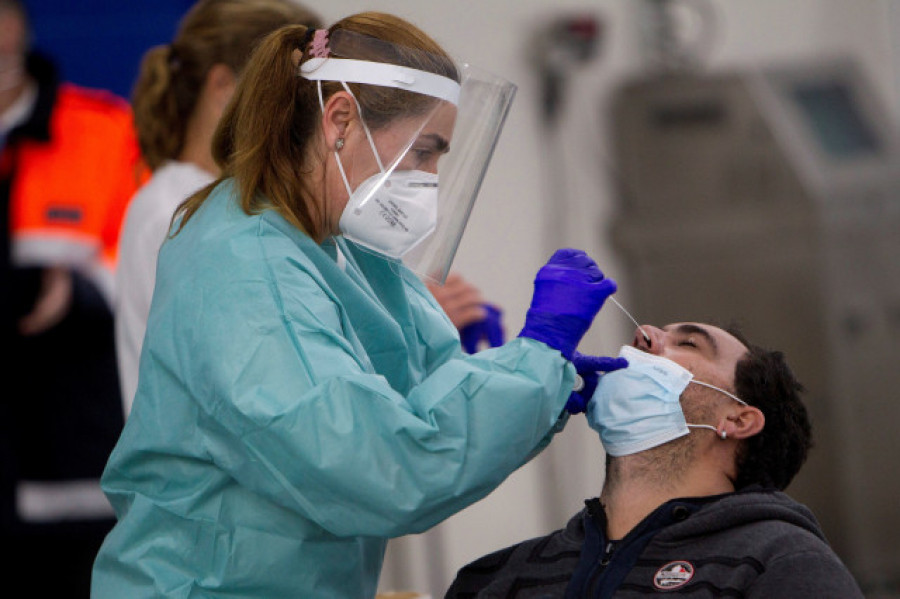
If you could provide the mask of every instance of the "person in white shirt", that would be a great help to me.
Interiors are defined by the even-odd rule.
[[[132,97],[132,103],[142,156],[154,174],[131,201],[121,235],[116,280],[115,331],[117,360],[125,414],[129,413],[137,385],[139,360],[155,283],[157,254],[168,233],[172,216],[180,203],[214,180],[220,172],[211,155],[212,137],[224,108],[232,96],[237,79],[255,43],[271,31],[288,24],[320,25],[320,17],[291,0],[199,0],[183,18],[173,42],[149,49],[144,56]]]

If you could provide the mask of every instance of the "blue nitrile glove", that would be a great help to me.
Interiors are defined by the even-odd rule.
[[[599,373],[606,373],[628,367],[628,363],[625,358],[615,357],[602,357],[585,355],[575,351],[572,360],[578,374],[581,378],[583,386],[578,390],[571,393],[565,408],[571,414],[576,414],[584,412],[597,386]]]
[[[490,347],[498,347],[504,343],[504,332],[501,321],[502,311],[498,308],[490,304],[483,304],[486,315],[484,319],[465,326],[460,330],[460,337],[464,350],[470,354],[476,353],[482,340]]]
[[[502,311],[496,306],[489,304],[485,304],[487,315],[485,321],[484,334],[489,347],[498,347],[504,344],[505,340],[505,330],[502,323]]]
[[[534,282],[534,292],[530,307],[526,315],[525,324],[519,335],[541,341],[561,352],[565,358],[571,360],[575,349],[605,301],[617,288],[613,280],[606,278],[592,259],[583,251],[571,249],[559,249],[538,272]]]

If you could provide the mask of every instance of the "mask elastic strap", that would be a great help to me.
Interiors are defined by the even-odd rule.
[[[727,434],[725,430],[720,431],[715,427],[711,425],[703,424],[687,424],[687,427],[692,428],[702,428],[711,430],[715,432],[719,438],[723,439],[723,440],[727,439]]]
[[[342,162],[337,151],[335,149],[334,154],[339,170],[341,176],[348,194],[348,196],[353,194],[342,164]],[[317,91],[320,108],[324,116],[324,105],[321,80],[317,80]]]
[[[344,88],[350,95],[353,99],[358,111],[360,121],[370,145],[381,173],[384,173],[385,169],[381,161],[375,145],[374,140],[362,116],[362,110],[361,106],[347,84],[342,80],[341,83]]]
[[[356,97],[345,82],[341,80],[341,84],[351,97],[356,105],[362,126],[380,171],[384,177],[388,177],[384,167],[370,131],[367,126],[362,116],[362,109]],[[335,158],[348,195],[352,195],[353,191],[350,185],[340,158],[338,152],[334,151]],[[324,103],[321,80],[317,80],[317,90],[320,107],[324,115]],[[407,145],[401,155],[405,154],[415,141],[414,137]],[[422,123],[416,131],[417,136],[425,126],[427,121]]]
[[[743,405],[748,406],[747,402],[746,402],[735,395],[725,390],[711,384],[695,380],[692,379],[690,382],[696,384],[718,391],[733,399]]]

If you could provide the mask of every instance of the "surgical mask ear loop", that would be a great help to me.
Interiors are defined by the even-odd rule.
[[[715,427],[711,425],[701,424],[686,424],[690,428],[703,428],[711,430],[715,432],[720,439],[725,440],[727,439],[727,432],[724,430],[720,431]]]
[[[690,383],[697,384],[720,392],[736,401],[744,406],[748,406],[747,402],[746,402],[735,395],[725,390],[711,384],[695,380],[691,380]]]
[[[745,406],[749,405],[747,403],[735,395],[723,389],[705,382],[695,380],[691,379],[690,383],[697,384],[720,392]],[[717,428],[711,425],[701,424],[686,424],[690,428],[705,428],[714,431],[720,439],[725,440],[727,439],[727,432],[724,430],[719,431]]]

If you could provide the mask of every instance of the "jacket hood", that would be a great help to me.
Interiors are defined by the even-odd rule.
[[[659,533],[659,540],[679,542],[698,535],[706,535],[761,521],[778,520],[804,529],[826,542],[825,537],[813,513],[805,506],[797,502],[783,492],[755,487],[733,493],[720,496],[719,500],[710,502],[684,521],[671,525]]]

